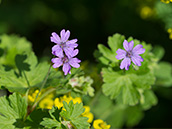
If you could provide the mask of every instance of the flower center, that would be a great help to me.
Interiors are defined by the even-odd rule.
[[[69,61],[68,57],[63,57],[62,59],[63,63],[67,63]]]
[[[66,43],[65,42],[61,42],[60,45],[61,49],[62,48],[66,47]]]
[[[130,52],[129,50],[126,55],[127,57],[131,58],[132,54],[131,50]]]

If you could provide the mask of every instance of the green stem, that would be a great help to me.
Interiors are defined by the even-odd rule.
[[[47,74],[44,80],[43,81],[43,82],[39,91],[38,94],[37,94],[33,104],[32,108],[33,110],[33,106],[36,104],[37,106],[37,102],[36,101],[41,91],[45,85],[49,75],[51,67],[51,63],[50,66],[48,70]]]
[[[23,74],[29,88],[26,92],[25,98],[26,96],[26,101],[28,104],[28,96],[30,88],[31,87],[27,77],[24,71],[23,70]]]
[[[33,111],[34,109],[41,100],[50,93],[56,90],[56,88],[52,88],[48,90],[43,94],[42,95],[38,101],[33,104],[35,105],[33,105],[31,110]]]
[[[23,70],[23,74],[25,78],[29,88],[31,87],[26,75],[24,71]]]

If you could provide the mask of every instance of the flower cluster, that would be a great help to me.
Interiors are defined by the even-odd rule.
[[[140,66],[141,66],[141,62],[144,61],[142,57],[138,54],[142,54],[146,51],[145,50],[141,44],[137,45],[133,48],[134,44],[134,41],[133,40],[128,43],[128,42],[129,41],[125,40],[124,39],[123,46],[125,50],[119,49],[116,51],[117,55],[116,57],[118,60],[125,59],[121,62],[120,69],[124,69],[124,67],[127,71],[128,70],[130,65],[131,65],[131,60],[135,65]]]
[[[161,2],[168,4],[168,3],[172,2],[172,0],[161,0]]]
[[[71,66],[77,68],[81,67],[80,66],[79,64],[81,61],[77,58],[73,58],[78,54],[79,50],[78,49],[74,49],[79,45],[75,42],[77,42],[77,39],[69,40],[68,40],[70,35],[70,31],[69,30],[65,31],[64,29],[60,32],[60,36],[54,32],[53,31],[51,38],[50,36],[51,42],[57,44],[52,47],[52,54],[56,56],[57,56],[57,58],[53,58],[51,61],[55,64],[53,64],[53,68],[57,68],[63,65],[63,68],[62,68],[65,75],[69,74],[71,73],[70,69],[71,71]]]
[[[169,33],[169,39],[172,39],[172,28],[170,28],[166,31]]]

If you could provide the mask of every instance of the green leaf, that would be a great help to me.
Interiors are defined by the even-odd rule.
[[[112,62],[114,62],[114,60],[116,60],[115,56],[117,55],[114,53],[109,49],[103,45],[101,43],[100,45],[99,43],[98,48],[100,52],[100,54],[101,52],[104,57]]]
[[[27,125],[31,127],[32,128],[42,128],[44,127],[39,124],[43,121],[43,118],[51,117],[50,116],[48,112],[48,110],[39,109],[35,109],[35,110],[31,112],[31,113],[27,118],[28,122],[27,120]]]
[[[40,124],[44,126],[46,127],[44,128],[51,128],[56,127],[57,128],[58,126],[58,129],[62,129],[61,124],[61,123],[55,120],[48,118],[43,118],[43,120]]]
[[[18,92],[24,94],[27,90],[29,88],[36,87],[40,87],[44,78],[47,73],[49,66],[46,62],[43,62],[38,64],[37,59],[34,53],[32,52],[27,54],[21,55],[16,55],[16,59],[15,59],[18,70],[13,69],[8,71],[1,66],[0,69],[0,76],[1,86],[3,86],[9,90],[9,91],[14,92]]]
[[[27,38],[16,36],[18,35],[11,35],[9,36],[4,34],[0,36],[1,40],[0,47],[0,60],[1,64],[8,65],[14,67],[15,67],[15,57],[17,54],[21,54],[25,52],[26,53],[30,53],[32,51],[32,47],[30,42],[25,39]]]
[[[155,10],[158,18],[165,23],[165,28],[167,29],[172,27],[171,22],[172,24],[172,16],[171,18],[172,10],[172,5],[170,4],[165,4],[160,1],[158,2],[156,2],[155,6]]]
[[[108,39],[108,44],[111,49],[115,54],[117,50],[121,47],[122,47],[123,42],[125,39],[125,37],[124,36],[117,33],[112,36],[109,36]]]
[[[151,88],[151,84],[152,86],[155,82],[155,75],[154,77],[153,73],[149,72],[148,73],[142,74],[141,75],[133,74],[130,75],[130,78],[135,86],[138,88],[140,88],[144,90],[146,89],[150,89]]]
[[[142,107],[141,109],[140,106],[128,106],[117,102],[115,103],[107,97],[102,94],[101,95],[101,91],[99,95],[97,98],[94,99],[96,100],[91,106],[92,111],[96,119],[97,118],[102,119],[106,121],[107,121],[107,123],[111,125],[111,128],[120,128],[125,126],[126,125],[128,127],[132,127],[138,124],[139,122],[143,117]]]
[[[87,117],[83,117],[79,116],[84,112],[83,104],[82,103],[78,104],[79,103],[74,104],[72,103],[74,102],[70,101],[69,105],[64,101],[63,100],[64,108],[67,110],[65,111],[63,110],[60,114],[65,120],[70,121],[73,126],[78,129],[85,129],[89,128],[89,123],[87,122],[88,118]]]
[[[161,60],[165,53],[165,51],[163,47],[159,46],[154,46],[153,51],[153,52],[157,59],[158,58],[160,60]]]
[[[125,110],[126,120],[126,126],[129,127],[133,127],[133,126],[138,124],[140,122],[144,115],[140,107],[136,106],[132,107],[131,105],[129,108],[128,106]]]
[[[132,81],[130,79],[129,75],[121,75],[118,73],[111,70],[109,70],[105,68],[102,69],[103,79],[104,83],[102,87],[103,87],[103,92],[106,96],[110,96],[111,99],[115,99],[121,92],[122,96],[124,105],[125,104],[133,105],[137,104],[139,99],[140,99],[140,96],[136,88],[132,85]]]
[[[12,128],[10,129],[15,128],[14,126],[15,124],[18,125],[17,122],[20,121],[24,122],[24,119],[27,113],[27,104],[25,98],[22,98],[21,95],[17,94],[18,93],[13,93],[13,94],[9,96],[9,98],[4,97],[0,97],[0,115],[1,113],[0,118],[0,127],[1,129]]]
[[[172,65],[170,63],[166,62],[161,62],[157,65],[159,66],[155,69],[155,75],[157,79],[156,80],[156,85],[168,87],[171,87],[172,85]]]
[[[156,96],[153,92],[154,91],[148,90],[146,90],[145,92],[144,90],[143,97],[144,95],[143,100],[141,103],[141,105],[144,110],[148,110],[149,109],[153,106],[155,106],[158,102],[158,100]]]
[[[125,81],[123,80],[125,83],[125,85],[122,85],[126,87],[123,87],[123,94],[122,92],[123,96],[123,102],[124,104],[135,105],[137,104],[139,99],[140,99],[140,96],[136,88],[134,88],[130,79],[129,78],[125,78]]]

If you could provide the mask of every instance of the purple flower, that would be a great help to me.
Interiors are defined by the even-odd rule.
[[[61,57],[64,56],[63,50],[67,56],[70,57],[72,52],[74,51],[72,50],[78,46],[79,45],[75,42],[77,42],[77,39],[69,40],[68,40],[70,36],[70,32],[68,29],[65,33],[65,29],[63,29],[60,33],[60,38],[59,35],[54,32],[53,31],[51,38],[50,36],[51,42],[57,43],[56,44],[58,45],[54,45],[52,48],[52,53],[53,55]]]
[[[140,66],[141,66],[141,62],[144,61],[142,57],[138,54],[142,54],[146,51],[145,50],[141,44],[137,45],[133,48],[134,44],[134,41],[133,40],[128,43],[128,42],[129,41],[125,40],[124,39],[123,46],[125,50],[119,49],[116,51],[117,55],[116,58],[119,60],[123,59],[120,65],[120,69],[124,69],[124,67],[127,71],[128,70],[130,65],[131,65],[131,60],[135,65]]]
[[[57,68],[63,65],[63,68],[62,68],[65,75],[69,74],[67,73],[71,74],[71,70],[70,72],[71,68],[71,66],[77,68],[81,67],[80,66],[79,62],[80,64],[81,61],[77,58],[72,58],[78,54],[78,49],[76,49],[72,51],[72,55],[69,57],[65,55],[59,56],[59,58],[54,58],[51,60],[54,64],[53,63],[53,68]]]

